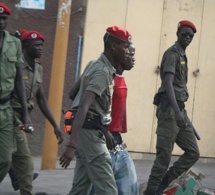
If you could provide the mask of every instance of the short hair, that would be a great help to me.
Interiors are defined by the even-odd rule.
[[[124,42],[119,39],[110,35],[110,34],[106,32],[103,38],[105,50],[106,49],[110,47],[110,43],[114,42],[118,44],[123,43],[121,42]]]

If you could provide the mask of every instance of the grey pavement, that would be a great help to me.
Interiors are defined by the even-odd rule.
[[[45,192],[51,195],[66,195],[71,188],[75,165],[75,161],[72,161],[71,165],[66,169],[62,169],[59,164],[59,160],[56,164],[56,169],[48,170],[41,170],[41,156],[33,157],[35,172],[39,173],[39,177],[33,182],[35,192]],[[196,167],[204,173],[206,177],[201,181],[200,187],[204,187],[210,189],[215,189],[215,159],[202,158],[193,166]],[[151,168],[154,159],[154,155],[145,154],[141,154],[141,159],[135,159],[135,155],[130,154],[134,159],[134,161],[136,168],[138,178],[140,183],[146,182],[150,173]],[[8,175],[6,177],[0,185],[0,195],[19,195],[19,191],[14,191],[11,185],[10,179]],[[173,161],[178,157],[173,157],[172,160]]]

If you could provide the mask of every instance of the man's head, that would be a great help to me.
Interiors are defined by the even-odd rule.
[[[106,29],[106,32],[103,39],[104,41],[104,45],[105,49],[104,53],[105,53],[107,57],[111,58],[112,62],[114,66],[121,64],[121,62],[123,62],[127,53],[128,53],[128,48],[131,42],[131,34],[124,28],[117,26],[111,26]]]
[[[187,20],[183,20],[178,23],[177,32],[178,41],[181,46],[185,49],[191,42],[194,36],[194,35],[197,31],[195,25],[191,22]]]
[[[42,54],[43,47],[43,43],[45,40],[45,39],[39,32],[35,31],[27,31],[23,29],[21,31],[20,29],[21,35],[21,39],[23,47],[23,49],[24,53],[35,59],[36,58],[40,58]]]
[[[132,42],[129,46],[129,50],[128,48],[129,51],[126,55],[125,61],[123,62],[122,63],[122,69],[125,70],[131,70],[133,67],[135,63],[135,56],[134,58],[135,54],[135,47],[133,43]]]
[[[2,3],[0,3],[0,32],[4,31],[7,25],[8,14],[9,16],[11,13],[10,9],[4,4]]]
[[[131,43],[131,39],[132,37],[130,33],[124,28],[117,26],[110,26],[112,27],[108,27],[106,30],[106,35],[108,36],[106,36],[104,41],[106,42],[108,39],[108,37],[116,38],[115,39],[116,42],[117,40],[121,42],[124,42],[129,44]]]

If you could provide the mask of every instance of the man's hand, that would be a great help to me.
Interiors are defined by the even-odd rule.
[[[110,132],[110,131],[107,130],[106,132],[103,132],[106,139],[106,144],[108,149],[111,150],[115,148],[116,146],[115,140],[113,136]]]
[[[20,130],[22,130],[26,132],[27,133],[32,133],[34,130],[31,120],[28,113],[27,114],[27,115],[22,117],[22,122],[24,123],[19,125]]]
[[[32,127],[32,123],[31,120],[29,116],[29,113],[28,113],[24,116],[22,116],[22,121],[24,125],[31,125]]]
[[[60,163],[61,167],[66,169],[67,168],[74,157],[75,155],[75,147],[71,146],[72,145],[67,145],[65,150],[63,154],[60,158]]]
[[[58,144],[61,144],[63,142],[63,138],[62,133],[59,128],[60,127],[55,127],[54,130],[54,132],[58,141]]]
[[[186,129],[187,123],[183,113],[179,111],[180,112],[176,112],[175,115],[175,117],[177,124],[179,127],[184,129],[185,127]]]

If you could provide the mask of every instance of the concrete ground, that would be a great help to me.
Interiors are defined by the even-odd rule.
[[[38,157],[33,157],[35,169],[35,172],[39,173],[39,177],[34,181],[34,192],[45,192],[51,195],[65,195],[70,191],[74,172],[75,162],[76,161],[72,161],[71,165],[66,169],[62,169],[59,165],[59,161],[57,162],[56,169],[52,170],[41,170],[41,156],[36,156]],[[194,167],[196,167],[202,171],[206,176],[201,182],[199,187],[203,187],[211,189],[215,189],[215,160],[211,159],[201,158]],[[134,159],[134,161],[136,168],[138,178],[140,183],[146,182],[150,173],[150,170],[154,159],[154,155],[148,155],[146,154],[141,156],[142,159],[135,159],[135,155],[130,154]],[[15,192],[12,187],[8,174],[0,185],[0,195],[18,195],[19,191]],[[173,157],[173,161],[178,157]]]

